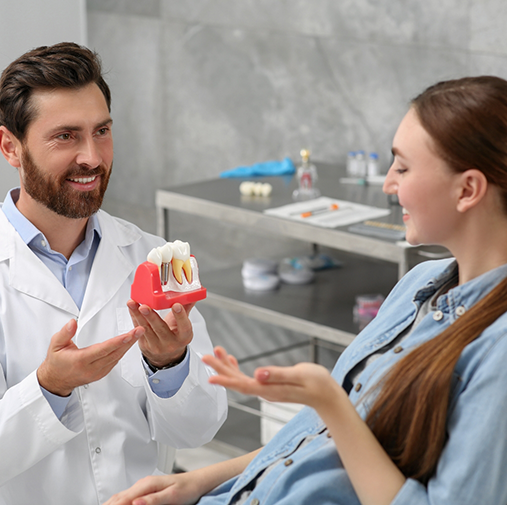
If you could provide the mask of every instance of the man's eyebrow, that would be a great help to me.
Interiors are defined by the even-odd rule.
[[[97,125],[96,125],[95,129],[97,129],[105,126],[109,126],[113,124],[113,120],[112,118],[108,118],[108,119],[102,122],[101,122]]]
[[[51,131],[51,134],[55,133],[59,131],[82,131],[84,127],[70,124],[63,124],[53,128]],[[113,121],[112,118],[108,118],[98,123],[94,126],[94,130],[96,130],[109,125],[112,125]]]

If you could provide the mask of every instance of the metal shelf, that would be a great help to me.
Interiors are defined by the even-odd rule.
[[[397,281],[397,269],[395,264],[385,262],[366,260],[350,254],[343,254],[339,256],[343,263],[342,267],[317,272],[315,282],[305,285],[290,285],[282,283],[276,291],[256,292],[246,290],[243,285],[239,266],[213,272],[201,273],[201,281],[208,290],[207,304],[231,311],[269,323],[341,346],[348,345],[360,329],[359,324],[353,320],[353,309],[356,295],[368,293],[380,293],[386,296]]]
[[[275,293],[245,293],[238,268],[211,273],[201,273],[202,280],[209,293],[206,303],[246,315],[340,345],[348,345],[360,328],[351,320],[355,294],[378,293],[387,294],[398,279],[415,264],[425,258],[419,254],[442,255],[443,248],[411,247],[407,242],[371,237],[349,232],[347,227],[329,229],[267,215],[262,211],[291,203],[296,183],[293,177],[271,177],[255,179],[264,182],[269,182],[273,187],[272,197],[243,197],[238,190],[241,179],[215,179],[156,191],[157,233],[169,240],[169,211],[173,210],[267,232],[275,236],[283,236],[329,247],[350,255],[342,270],[320,272],[314,284],[306,286],[283,286]],[[377,221],[393,224],[402,224],[402,213],[399,205],[390,205],[380,186],[339,184],[340,177],[344,175],[344,168],[317,162],[319,178],[318,185],[324,196],[389,209],[391,214]]]

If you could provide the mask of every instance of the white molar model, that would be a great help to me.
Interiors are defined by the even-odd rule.
[[[158,266],[161,278],[161,283],[163,291],[169,291],[184,292],[198,289],[202,287],[200,282],[197,263],[194,257],[190,255],[190,247],[188,243],[177,240],[173,242],[168,242],[163,246],[151,250],[147,257],[147,261]]]

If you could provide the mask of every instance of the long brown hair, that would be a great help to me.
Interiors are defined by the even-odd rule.
[[[434,473],[446,440],[446,425],[451,383],[455,366],[464,348],[473,341],[502,314],[507,311],[507,279],[504,279],[486,296],[438,336],[418,347],[397,363],[386,375],[379,385],[379,392],[367,417],[366,421],[381,444],[406,477],[416,478],[425,484]],[[422,125],[432,138],[437,152],[453,170],[461,172],[471,168],[481,169],[489,182],[499,188],[503,196],[504,206],[507,211],[507,81],[496,77],[484,76],[443,82],[429,88],[413,100],[412,105]]]

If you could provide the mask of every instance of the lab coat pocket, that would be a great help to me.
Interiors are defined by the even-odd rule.
[[[120,361],[121,375],[124,380],[134,387],[143,387],[144,381],[144,370],[141,361],[141,352],[136,342],[127,352]],[[127,332],[134,328],[128,309],[129,308],[116,308],[117,318],[118,334],[122,334]]]

